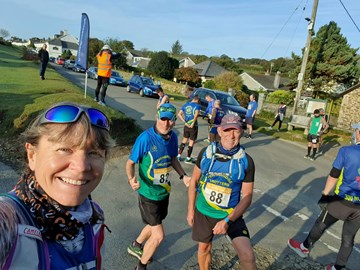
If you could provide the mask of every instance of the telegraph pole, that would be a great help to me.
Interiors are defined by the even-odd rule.
[[[298,84],[296,90],[296,96],[294,101],[294,105],[292,113],[293,116],[296,112],[297,107],[300,97],[303,86],[305,76],[306,66],[307,64],[310,47],[314,27],[316,18],[316,16],[318,5],[319,0],[314,0],[311,18],[309,21],[308,28],[308,34],[306,44],[304,51],[300,73],[298,75]]]

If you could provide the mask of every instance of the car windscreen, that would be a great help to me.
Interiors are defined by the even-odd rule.
[[[240,106],[240,105],[234,97],[229,95],[218,93],[216,93],[217,100],[218,99],[219,99],[222,105],[223,104],[235,106]]]
[[[152,79],[148,78],[142,78],[143,83],[147,85],[155,85],[154,81]]]
[[[120,76],[118,72],[114,72],[114,70],[111,74],[111,76],[119,77]]]

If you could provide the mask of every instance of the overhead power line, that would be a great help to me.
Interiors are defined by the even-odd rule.
[[[360,30],[356,23],[355,22],[345,6],[341,0],[339,0],[339,1],[345,10],[355,26],[360,33]]]
[[[296,7],[292,13],[283,25],[280,30],[276,35],[264,52],[261,57],[261,60],[267,52],[271,47],[282,31],[290,20],[294,14],[299,8],[299,7],[303,1],[304,0],[301,0],[297,7]]]

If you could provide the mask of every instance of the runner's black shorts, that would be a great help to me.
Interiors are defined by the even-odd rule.
[[[183,134],[184,138],[191,138],[189,139],[195,141],[197,139],[198,133],[198,126],[194,126],[193,128],[190,128],[186,126],[184,126]]]
[[[195,241],[205,243],[210,243],[214,237],[213,230],[217,222],[221,221],[223,219],[211,218],[202,214],[196,208],[195,210],[194,219],[194,223],[192,229],[192,239]],[[243,218],[241,217],[235,221],[231,223],[228,229],[227,234],[232,240],[238,237],[245,237],[250,238],[248,229]]]
[[[310,134],[308,134],[307,139],[308,142],[315,144],[319,143],[319,141],[320,137],[316,135]]]
[[[164,199],[160,201],[155,201],[147,198],[139,194],[138,199],[139,206],[142,219],[144,223],[150,225],[150,226],[154,226],[162,224],[162,219],[163,221],[166,217],[168,213],[169,197],[169,195]]]
[[[253,117],[246,117],[245,120],[246,124],[249,125],[253,125],[254,119]]]

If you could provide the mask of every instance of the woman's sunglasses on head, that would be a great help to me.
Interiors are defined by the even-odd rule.
[[[97,109],[92,108],[79,105],[64,104],[53,107],[49,109],[45,112],[40,120],[39,125],[49,123],[69,123],[76,122],[79,118],[83,112],[87,115],[92,125],[105,129],[108,131],[110,130],[110,123],[108,119],[104,113]]]

